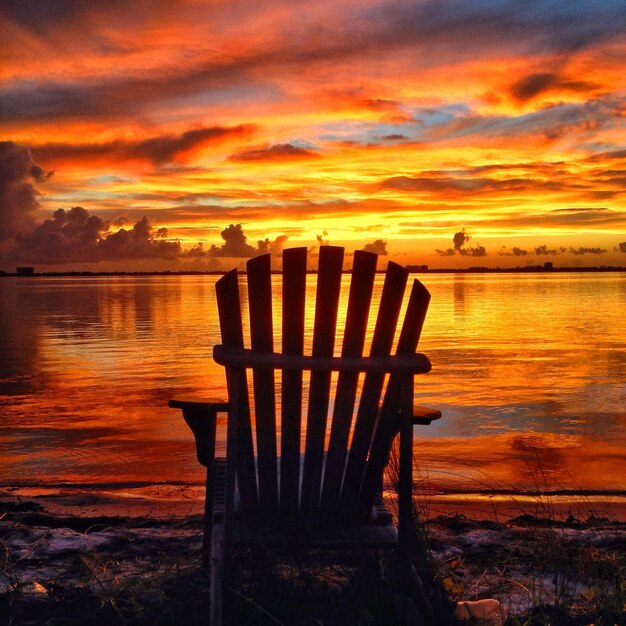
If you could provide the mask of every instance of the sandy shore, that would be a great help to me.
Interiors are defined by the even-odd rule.
[[[33,502],[51,515],[85,517],[96,516],[161,519],[170,520],[179,518],[183,520],[203,513],[204,487],[196,484],[182,483],[127,483],[104,485],[58,485],[0,486],[0,506],[6,502]],[[613,521],[626,522],[626,492],[558,491],[547,493],[482,491],[482,492],[416,493],[421,515],[426,519],[459,514],[472,519],[505,521],[524,515],[564,521],[571,517],[584,520],[590,518],[607,518]]]
[[[196,616],[207,610],[200,567],[202,490],[195,486],[129,486],[94,492],[66,487],[5,489],[0,492],[0,621],[27,624],[74,613],[79,621],[88,611],[99,617],[91,623],[170,623],[162,616],[170,610],[174,622],[189,611]],[[574,506],[556,498],[511,503],[475,494],[471,497],[430,496],[427,502],[430,518],[425,527],[440,580],[454,600],[499,599],[504,621],[550,606],[588,616],[592,620],[561,623],[594,623],[594,593],[609,598],[626,584],[626,524],[620,499],[604,497],[585,510],[592,514],[582,517],[580,499]]]

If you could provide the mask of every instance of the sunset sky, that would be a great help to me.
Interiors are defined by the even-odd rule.
[[[261,251],[278,252],[283,246],[333,244],[376,250],[399,262],[445,267],[533,265],[626,265],[626,1],[444,0],[312,0],[302,3],[279,0],[107,0],[4,0],[0,7],[0,269],[13,272],[16,265],[35,265],[37,269],[226,269]]]

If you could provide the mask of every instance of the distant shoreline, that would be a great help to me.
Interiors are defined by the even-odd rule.
[[[427,268],[417,265],[405,265],[406,269],[411,273],[426,274],[504,274],[537,273],[547,274],[554,273],[613,273],[626,272],[626,267],[620,266],[557,267],[531,266],[504,268],[471,267],[467,268]],[[159,276],[216,275],[220,276],[226,274],[229,270],[210,271],[188,270],[180,270],[174,271],[167,270],[163,271],[71,271],[57,272],[51,271],[26,273],[8,272],[0,271],[0,278],[7,277],[31,278],[46,277],[87,277],[110,276]],[[273,270],[273,274],[282,274],[282,270]],[[316,274],[317,270],[309,270],[306,274]],[[350,274],[352,270],[344,270],[343,274]],[[385,270],[377,270],[377,273],[385,274]],[[239,273],[245,275],[246,271],[240,270]]]

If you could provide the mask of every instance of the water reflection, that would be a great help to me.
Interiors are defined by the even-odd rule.
[[[0,356],[0,398],[7,396],[18,396],[39,393],[43,386],[43,376],[40,366],[39,358],[40,346],[40,337],[37,329],[28,323],[29,309],[15,280],[5,279],[0,284]]]
[[[453,287],[454,299],[454,307],[455,319],[461,319],[465,316],[466,294],[465,274],[455,274],[454,277]]]
[[[624,452],[626,417],[626,342],[622,318],[626,305],[626,274],[566,274],[427,275],[422,277],[433,295],[421,346],[433,362],[433,373],[418,379],[417,393],[422,403],[442,408],[446,419],[417,431],[416,449],[435,487],[470,486],[484,483],[531,486],[538,476],[550,477],[554,484],[593,488],[617,488],[626,467]],[[201,470],[195,466],[193,444],[177,413],[164,408],[172,395],[224,395],[224,372],[210,358],[212,345],[220,340],[212,276],[130,277],[1,279],[0,284],[0,315],[2,320],[0,374],[0,450],[3,460],[0,476],[1,483],[139,480],[201,480]],[[275,325],[280,328],[280,293],[275,293]],[[307,345],[311,342],[312,311],[307,311]],[[345,315],[345,298],[340,306],[340,324]],[[314,299],[313,282],[307,297]],[[379,275],[376,290],[383,286]]]

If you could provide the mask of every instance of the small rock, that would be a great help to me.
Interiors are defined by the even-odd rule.
[[[463,601],[458,603],[455,612],[455,617],[462,620],[468,620],[472,619],[481,626],[503,626],[503,612],[499,601],[495,599],[483,599],[476,601]]]
[[[48,594],[48,590],[43,585],[36,581],[34,581],[25,585],[21,588],[22,593],[28,595],[32,599],[38,599],[38,600],[47,598]]]

